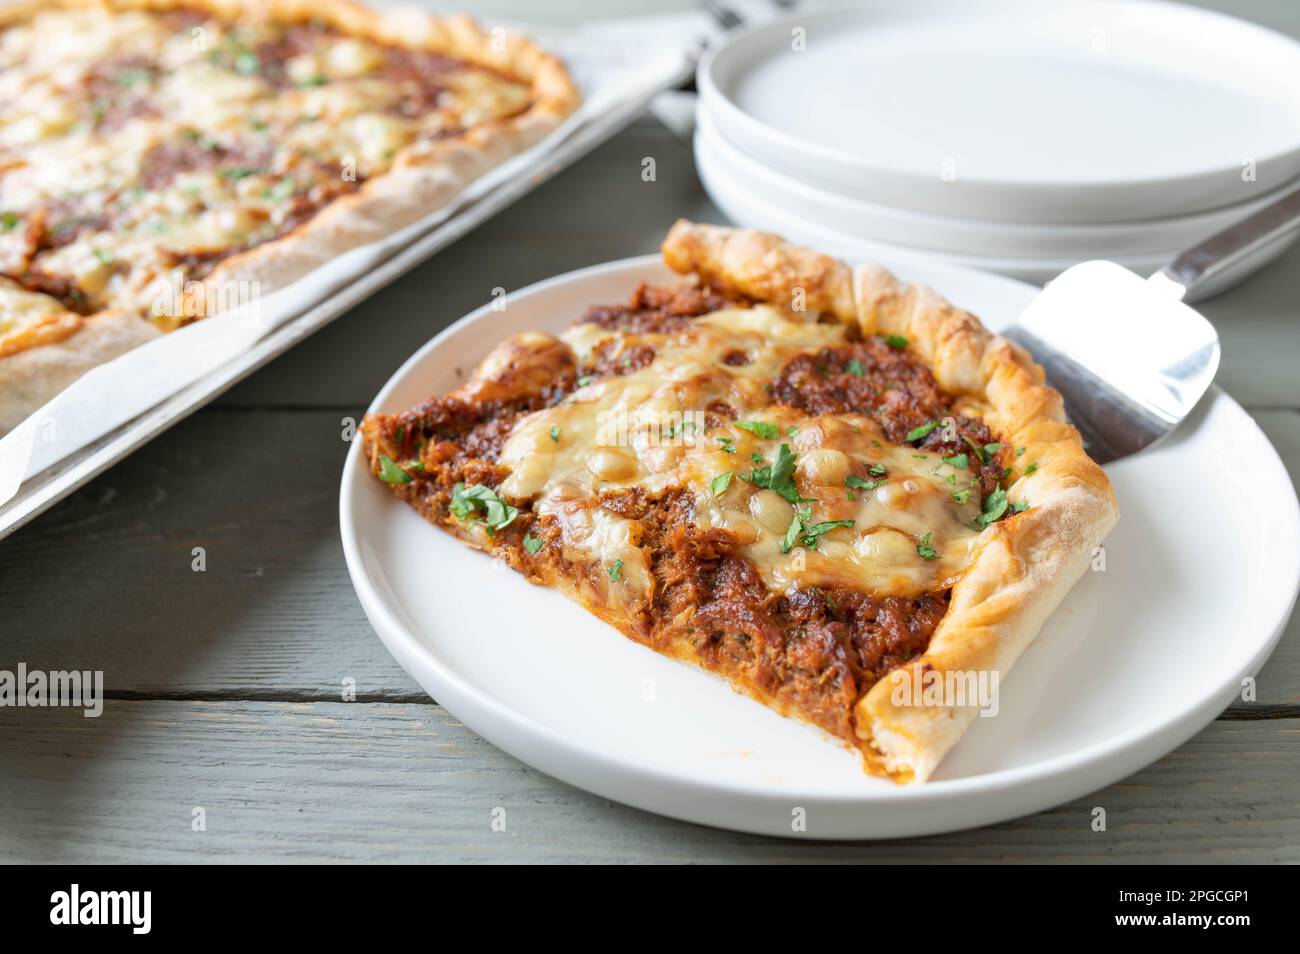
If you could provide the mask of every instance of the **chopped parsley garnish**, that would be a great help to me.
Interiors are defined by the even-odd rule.
[[[1011,510],[1013,514],[1018,514],[1030,508],[1030,505],[1026,500],[1013,504]]]
[[[791,451],[788,444],[782,443],[779,448],[775,463],[768,467],[754,469],[747,477],[742,475],[742,479],[756,486],[772,490],[793,504],[807,501],[800,497],[793,479],[796,457]]]
[[[621,578],[621,571],[624,564],[623,559],[616,559],[607,571],[609,578],[612,582],[618,582]]]
[[[733,477],[733,471],[728,471],[715,476],[710,483],[710,489],[713,497],[721,496],[729,487]]]
[[[857,377],[865,377],[865,367],[859,359],[855,358],[848,362],[847,371],[850,375]]]
[[[578,387],[584,387],[590,384],[594,378],[592,375],[584,375],[577,378],[576,383]]]
[[[938,553],[931,544],[931,540],[932,532],[927,532],[921,539],[916,548],[917,553],[925,560],[932,560],[937,559]]]
[[[985,453],[991,457],[993,455],[999,452],[1004,446],[1002,443],[990,443],[984,445],[983,449]]]
[[[1037,462],[1033,462],[1026,466],[1024,471],[1025,477],[1035,472],[1038,468]]]
[[[964,453],[960,453],[949,457],[942,458],[944,462],[958,469],[968,469],[969,461],[968,455]]]
[[[985,462],[987,458],[983,448],[966,435],[962,435],[964,441],[970,446],[976,457],[980,462]]]
[[[906,348],[909,342],[906,337],[899,335],[888,335],[883,337],[885,341],[890,347],[901,350]]]
[[[540,549],[543,543],[540,539],[533,537],[530,533],[526,533],[523,538],[522,544],[525,550],[531,555],[535,555]]]
[[[879,440],[873,438],[871,441],[871,445],[878,448],[883,446]]]
[[[799,430],[798,427],[792,425],[787,428],[787,437],[793,438],[797,435]]]
[[[1015,451],[1016,456],[1021,456],[1025,453],[1026,449],[1025,447],[1017,447]]]
[[[726,437],[720,437],[715,439],[722,445],[721,450],[726,453],[733,454],[737,452],[733,445],[733,439]]]
[[[218,170],[218,174],[222,177],[234,181],[238,181],[256,174],[257,170],[249,167],[232,167]]]
[[[554,425],[550,428],[549,433],[550,439],[554,442],[558,443],[560,439],[561,430],[558,425]]]
[[[6,211],[0,214],[0,230],[7,231],[13,230],[20,222],[21,218],[17,213],[10,211]]]
[[[851,520],[837,520],[835,521],[824,521],[806,527],[801,535],[801,542],[810,549],[816,549],[819,538],[826,533],[835,528],[853,528],[855,521]]]
[[[802,529],[802,520],[800,511],[797,508],[793,519],[781,543],[780,547],[782,554],[786,554],[795,546],[799,534]]]
[[[887,474],[887,470],[884,465],[877,464],[868,468],[870,474],[877,476],[884,476]]]
[[[821,536],[833,529],[841,527],[851,528],[855,525],[853,520],[824,521],[814,524],[808,522],[811,518],[811,507],[795,507],[795,512],[790,525],[781,543],[781,553],[788,553],[798,543],[810,549],[816,549]]]
[[[908,432],[905,438],[905,442],[911,442],[923,439],[938,427],[940,423],[939,421],[930,421]]]
[[[380,469],[379,476],[382,481],[391,484],[403,484],[410,483],[412,479],[407,472],[400,467],[391,457],[380,454]]]
[[[300,88],[309,88],[322,86],[326,84],[329,80],[323,75],[318,74],[303,80],[296,85]]]
[[[468,488],[462,483],[457,483],[453,488],[453,494],[449,510],[462,522],[478,514],[482,514],[487,527],[490,533],[503,529],[516,519],[519,510],[504,501],[490,488],[482,484],[476,484]]]
[[[780,429],[775,425],[768,422],[760,421],[736,421],[735,426],[745,430],[749,431],[761,439],[772,440],[779,438],[780,434]]]
[[[1005,490],[999,487],[983,501],[983,510],[975,522],[979,528],[985,527],[1001,518],[1006,512],[1008,508],[1008,503]]]
[[[861,490],[872,490],[879,486],[880,481],[872,481],[866,480],[855,475],[849,474],[845,480],[845,485],[851,488]]]
[[[258,73],[261,68],[261,63],[259,57],[254,53],[245,51],[236,55],[233,61],[233,65],[236,72],[245,75],[250,75]]]
[[[959,504],[965,504],[969,502],[971,494],[970,489],[962,489],[951,494],[952,499]]]

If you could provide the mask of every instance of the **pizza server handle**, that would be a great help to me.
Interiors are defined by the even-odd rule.
[[[1188,301],[1200,299],[1226,287],[1228,283],[1220,281],[1264,249],[1285,237],[1300,226],[1300,187],[1246,218],[1182,252],[1161,269],[1161,273],[1184,288],[1183,298]]]

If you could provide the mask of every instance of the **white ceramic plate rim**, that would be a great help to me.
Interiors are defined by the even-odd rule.
[[[1036,281],[1047,281],[1073,265],[1100,257],[1096,255],[1046,258],[1011,256],[991,256],[916,248],[846,233],[822,223],[797,216],[789,210],[769,203],[756,194],[737,188],[716,167],[712,156],[697,148],[695,153],[697,170],[709,196],[735,222],[744,226],[775,232],[802,243],[830,251],[843,250],[865,261],[888,258],[941,260],[946,266],[971,271],[995,272],[1007,276],[1031,278]],[[1152,272],[1173,258],[1173,254],[1155,252],[1112,256],[1106,258],[1136,272],[1146,274]]]
[[[1026,765],[963,778],[936,780],[921,786],[870,786],[850,799],[789,785],[777,793],[757,792],[749,785],[715,780],[703,781],[576,741],[527,716],[483,690],[437,658],[395,615],[365,569],[362,528],[354,518],[356,492],[369,480],[359,439],[350,449],[343,470],[340,494],[340,528],[346,564],[362,606],[384,643],[399,661],[442,705],[490,741],[530,763],[571,782],[576,773],[563,770],[566,760],[603,766],[602,777],[585,776],[577,785],[639,807],[692,820],[690,813],[664,808],[660,798],[624,795],[610,769],[616,769],[627,779],[652,780],[677,792],[786,804],[793,797],[811,806],[843,806],[848,800],[855,807],[904,802],[916,804],[953,803],[973,794],[1008,793],[1034,783],[1045,783],[1027,811],[1039,810],[1080,793],[1080,777],[1086,773],[1088,791],[1124,776],[1157,757],[1141,751],[1142,742],[1160,739],[1161,755],[1180,744],[1209,722],[1237,694],[1242,677],[1255,673],[1275,647],[1300,590],[1300,550],[1279,555],[1279,579],[1296,579],[1290,595],[1279,602],[1269,624],[1271,634],[1246,664],[1227,674],[1215,690],[1161,718],[1071,752]],[[662,277],[665,268],[657,255],[648,255],[589,267],[536,283],[513,294],[512,301],[555,287],[624,271],[629,281]],[[389,396],[401,386],[409,370],[467,325],[492,318],[493,310],[488,304],[451,325],[407,359],[377,394],[367,413],[385,410]],[[1300,539],[1300,506],[1291,490],[1289,507],[1278,510],[1277,522],[1284,526],[1283,538]],[[940,266],[930,266],[959,278],[1012,285],[1026,295],[1035,291],[1009,279]],[[1270,481],[1290,489],[1290,480],[1275,453],[1259,467],[1271,469]],[[525,738],[544,745],[524,753],[505,739]],[[1025,813],[1016,808],[1001,814],[984,812],[977,824]],[[1215,387],[1210,395],[1229,404],[1248,421],[1244,411]],[[965,827],[965,823],[928,825],[927,832]],[[739,819],[733,826],[722,820],[720,826],[759,831]],[[851,837],[835,832],[807,837]]]
[[[909,168],[881,162],[870,162],[858,156],[796,138],[748,114],[723,91],[713,75],[718,63],[741,43],[754,35],[772,33],[787,34],[792,25],[803,25],[815,19],[829,19],[853,14],[864,9],[861,3],[845,3],[801,12],[775,21],[763,22],[732,35],[726,44],[711,49],[701,61],[697,70],[697,86],[701,93],[720,114],[781,149],[811,155],[826,161],[858,168],[863,175],[882,174],[931,181]],[[1233,166],[1213,165],[1184,173],[1176,177],[1095,179],[1083,181],[1045,178],[1032,181],[1002,179],[991,177],[963,177],[963,184],[970,188],[1014,186],[1018,189],[1076,190],[1103,187],[1138,187],[1157,183],[1161,185],[1195,181],[1233,171]],[[1117,0],[1114,6],[1151,7],[1161,8],[1163,16],[1201,20],[1205,29],[1215,27],[1253,35],[1260,42],[1292,44],[1300,56],[1300,44],[1285,35],[1227,14],[1163,0]],[[1258,167],[1295,154],[1300,148],[1299,143],[1254,157]],[[1013,7],[1023,0],[965,0],[991,7]]]
[[[1100,256],[1158,256],[1163,262],[1221,229],[1233,225],[1300,185],[1300,178],[1292,180],[1262,196],[1212,210],[1174,216],[1109,223],[1055,224],[990,220],[946,215],[871,202],[853,196],[841,195],[801,181],[748,155],[727,139],[710,114],[708,100],[697,101],[695,152],[726,166],[734,180],[751,185],[753,201],[786,196],[795,208],[810,203],[816,212],[825,209],[843,211],[845,221],[858,220],[856,230],[843,229],[843,234],[865,240],[976,258],[1035,261],[1047,259],[1075,261]],[[990,254],[969,250],[1006,245],[1035,247],[1037,253],[996,249]],[[823,227],[841,230],[841,225],[819,221]]]
[[[1151,275],[1174,258],[1175,254],[1152,253],[1108,256],[1084,255],[1063,259],[981,257],[937,250],[922,250],[851,235],[791,214],[786,210],[763,203],[758,196],[737,190],[714,170],[711,157],[696,148],[696,161],[698,174],[709,196],[731,221],[741,226],[780,233],[791,239],[847,259],[921,264],[931,268],[936,262],[963,272],[979,271],[1025,282],[1045,284],[1076,264],[1101,258],[1119,264],[1140,275]],[[1235,285],[1276,259],[1300,239],[1300,230],[1294,230],[1248,255],[1230,269],[1195,290],[1186,300],[1190,303],[1214,296]]]

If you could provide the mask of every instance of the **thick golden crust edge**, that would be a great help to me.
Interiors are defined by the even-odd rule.
[[[856,319],[850,269],[837,259],[785,242],[779,236],[769,233],[693,223],[680,219],[671,229],[662,245],[663,257],[670,268],[682,274],[694,272],[703,280],[733,294],[771,303],[790,310],[828,313],[849,324]]]
[[[1119,508],[1107,475],[1084,451],[1078,431],[1066,422],[1060,395],[1044,383],[1044,373],[1021,348],[987,331],[976,317],[957,308],[924,286],[906,285],[879,266],[861,266],[851,273],[848,309],[840,286],[848,266],[765,233],[678,221],[663,245],[668,266],[753,297],[787,306],[791,287],[818,289],[808,297],[809,306],[857,326],[863,334],[902,335],[930,367],[942,388],[973,401],[991,428],[1006,442],[1025,449],[1008,497],[1031,508],[986,528],[978,539],[964,573],[953,588],[950,605],[927,651],[897,672],[975,673],[997,671],[1000,681],[1088,567],[1098,546],[1118,519]],[[900,782],[924,782],[978,714],[977,707],[906,706],[893,701],[895,683],[888,677],[869,690],[855,708],[856,731],[865,745],[868,770]],[[761,273],[775,266],[774,277]]]
[[[44,0],[0,8],[0,28],[52,7],[157,11],[194,9],[224,18],[254,17],[292,22],[310,19],[325,20],[347,33],[402,46],[436,50],[516,76],[532,84],[532,105],[522,114],[472,128],[462,135],[399,150],[389,171],[365,183],[356,193],[335,201],[293,232],[225,260],[201,283],[195,283],[186,294],[201,301],[213,300],[204,287],[232,281],[256,281],[261,295],[282,288],[351,249],[374,242],[450,204],[477,178],[543,139],[581,104],[581,95],[562,62],[519,34],[484,30],[469,16],[442,18],[409,8],[378,12],[345,0],[64,0]],[[157,335],[152,325],[133,335],[116,335],[113,348],[98,340],[77,344],[90,324],[83,323],[52,344],[34,336],[28,345],[0,357],[0,435],[13,427],[90,368],[129,349],[116,346],[129,337],[140,343]],[[126,313],[103,312],[112,319],[103,323],[121,332]],[[55,369],[46,383],[37,379],[38,369]],[[159,321],[159,328],[174,328],[179,321]],[[187,305],[180,313],[197,313]]]

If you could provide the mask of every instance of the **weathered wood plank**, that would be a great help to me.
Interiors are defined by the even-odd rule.
[[[352,677],[362,698],[415,702],[423,694],[383,649],[360,610],[343,563],[336,516],[339,474],[346,448],[341,438],[340,415],[332,411],[260,412],[208,409],[163,436],[0,545],[0,578],[5,582],[5,610],[0,616],[0,669],[21,661],[42,669],[102,669],[112,691],[185,698],[338,699],[342,679]],[[1259,705],[1300,704],[1300,618],[1292,617],[1286,637],[1259,677]],[[1256,416],[1287,459],[1294,475],[1300,473],[1300,413],[1267,411]],[[196,545],[206,548],[207,572],[193,573],[191,551]],[[1239,715],[1259,714],[1256,705],[1238,704]]]
[[[1215,381],[1246,407],[1300,408],[1300,376],[1296,368],[1296,356],[1300,354],[1300,304],[1295,296],[1296,276],[1300,274],[1300,249],[1298,245],[1238,287],[1196,306],[1214,325],[1220,336],[1223,358]]]
[[[976,831],[880,844],[820,844],[768,839],[683,825],[589,796],[518,763],[475,736],[438,707],[387,704],[116,702],[96,721],[69,710],[0,710],[0,861],[330,861],[924,861],[1300,861],[1300,822],[1295,811],[1294,781],[1300,768],[1299,722],[1217,723],[1182,749],[1123,783],[1037,816]],[[1107,832],[1091,831],[1093,806],[1106,808]],[[205,809],[207,831],[191,831],[194,808]],[[505,810],[506,831],[491,830],[493,810]]]
[[[337,521],[338,484],[347,444],[342,440],[338,413],[254,413],[205,411],[158,439],[0,545],[0,578],[5,581],[5,610],[0,615],[0,668],[22,661],[43,669],[103,669],[110,690],[178,694],[230,694],[245,698],[339,697],[342,679],[352,677],[363,697],[395,692],[400,699],[423,695],[379,644],[357,602],[344,565]],[[193,572],[193,547],[205,548],[206,572]]]

